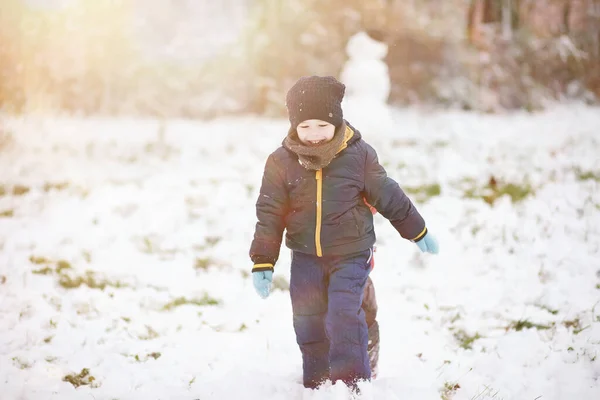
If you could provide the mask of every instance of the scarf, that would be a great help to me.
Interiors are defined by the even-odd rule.
[[[348,136],[347,127],[345,122],[336,129],[333,137],[330,141],[318,146],[308,146],[302,143],[299,138],[296,129],[291,128],[283,142],[283,146],[297,155],[301,165],[307,169],[312,170],[318,170],[325,167],[331,162],[338,152],[344,148],[347,141],[346,137]],[[354,132],[350,131],[350,136]]]

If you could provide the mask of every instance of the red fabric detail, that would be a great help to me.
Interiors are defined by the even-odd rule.
[[[374,254],[376,250],[376,247],[373,247],[373,252],[370,263],[371,269],[372,271],[374,268]]]
[[[377,210],[371,205],[367,202],[366,198],[363,198],[364,203],[369,207],[373,215],[377,213]]]

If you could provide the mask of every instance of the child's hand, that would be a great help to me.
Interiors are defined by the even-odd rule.
[[[422,252],[428,252],[433,254],[437,254],[439,250],[439,246],[437,241],[428,231],[422,239],[416,242],[415,242],[419,248]]]
[[[263,299],[267,298],[270,292],[272,281],[273,271],[258,271],[253,273],[253,283],[257,293]]]

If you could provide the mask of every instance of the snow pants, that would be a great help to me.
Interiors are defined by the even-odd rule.
[[[373,287],[368,276],[371,270],[372,248],[361,252],[342,256],[329,256],[319,257],[294,251],[292,255],[290,290],[293,313],[293,323],[297,341],[301,351],[303,360],[303,383],[305,387],[315,388],[329,378],[332,382],[342,380],[348,385],[353,385],[358,380],[371,378],[371,368],[368,350],[369,346],[375,348],[378,356],[379,336],[378,328],[375,318],[377,309]],[[370,341],[367,320],[371,323],[375,337]]]

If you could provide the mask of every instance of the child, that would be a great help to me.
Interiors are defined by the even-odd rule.
[[[340,380],[357,392],[359,381],[372,379],[368,353],[368,329],[363,306],[363,300],[371,266],[375,236],[371,205],[392,224],[402,237],[416,243],[423,252],[438,253],[438,244],[426,228],[424,220],[410,200],[379,163],[375,150],[363,140],[359,131],[344,120],[341,105],[346,86],[332,77],[302,77],[287,93],[286,104],[291,125],[282,145],[268,157],[256,206],[258,220],[249,254],[254,266],[252,270],[254,286],[261,297],[266,298],[270,291],[274,266],[278,258],[284,230],[286,230],[286,244],[292,251],[290,287],[294,329],[303,360],[303,385],[308,388],[316,388],[328,379],[333,382]]]

